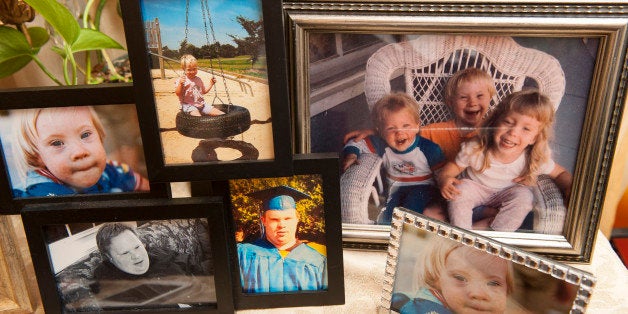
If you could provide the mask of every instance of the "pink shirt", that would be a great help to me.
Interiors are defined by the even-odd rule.
[[[186,78],[179,97],[180,104],[192,105],[196,107],[203,107],[205,103],[203,96],[204,84],[200,77],[197,76],[192,79]],[[181,78],[179,78],[175,83],[175,89],[178,84]]]

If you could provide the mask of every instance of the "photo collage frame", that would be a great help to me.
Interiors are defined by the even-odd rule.
[[[0,254],[19,251],[9,262],[0,260],[0,272],[10,273],[11,287],[0,287],[0,294],[10,295],[18,310],[31,311],[40,304],[46,313],[92,312],[117,313],[199,313],[287,307],[340,305],[345,303],[344,249],[386,251],[387,257],[380,310],[404,313],[423,306],[455,308],[420,272],[430,268],[422,261],[432,247],[445,247],[499,265],[493,274],[482,273],[494,291],[499,290],[501,311],[535,311],[533,297],[548,297],[556,289],[570,297],[554,305],[557,311],[585,312],[596,276],[561,263],[590,263],[626,100],[628,9],[586,1],[549,7],[536,0],[513,4],[389,0],[347,1],[313,0],[251,0],[227,2],[208,0],[145,0],[81,5],[35,0],[26,0],[23,13],[43,18],[23,22],[27,36],[11,23],[0,24],[0,80],[15,88],[0,87],[0,230],[11,235],[0,241]],[[513,117],[531,119],[534,136],[514,135]],[[548,288],[535,294],[523,288],[528,280],[548,281]],[[478,99],[470,110],[460,91],[472,85]],[[471,214],[458,216],[455,198],[467,200]],[[23,86],[22,72],[40,71],[41,78]],[[175,183],[189,183],[189,194],[172,195]],[[61,60],[60,70],[51,69],[48,52]],[[506,184],[491,174],[509,174]],[[510,196],[518,205],[506,207]]]

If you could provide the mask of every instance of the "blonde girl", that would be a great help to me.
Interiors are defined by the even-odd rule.
[[[488,118],[483,122],[476,138],[462,144],[461,149],[454,161],[448,162],[437,177],[441,193],[448,202],[448,212],[451,224],[464,228],[472,228],[472,208],[482,205],[493,207],[499,211],[490,225],[490,229],[502,231],[516,231],[528,213],[532,210],[534,198],[531,187],[535,185],[538,175],[547,174],[555,181],[567,199],[571,189],[572,176],[565,169],[552,160],[549,142],[552,136],[552,127],[554,120],[554,108],[548,97],[534,89],[516,92],[505,97]],[[464,171],[462,180],[456,177]]]

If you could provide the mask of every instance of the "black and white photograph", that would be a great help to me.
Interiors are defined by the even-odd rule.
[[[168,205],[157,205],[168,201],[151,200],[135,206],[123,205],[118,201],[107,202],[122,207],[98,208],[99,203],[82,206],[70,203],[66,206],[53,207],[38,205],[28,205],[23,214],[26,228],[30,230],[40,230],[38,237],[29,237],[29,244],[36,265],[47,266],[38,269],[38,280],[43,294],[49,293],[50,288],[58,294],[58,298],[50,296],[47,311],[76,312],[102,312],[124,310],[136,310],[205,311],[221,308],[233,302],[222,298],[227,291],[220,292],[218,288],[224,285],[225,260],[225,247],[215,247],[221,240],[220,215],[208,213],[217,211],[217,201],[187,199],[171,201]],[[58,207],[65,207],[81,218],[45,219],[54,213],[59,214]],[[137,216],[136,220],[117,219],[107,221],[107,208],[113,212],[124,210],[129,211],[124,216]],[[140,215],[136,214],[148,210],[162,211],[157,215]]]

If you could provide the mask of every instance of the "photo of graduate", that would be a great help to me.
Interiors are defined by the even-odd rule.
[[[230,180],[230,187],[236,220],[236,230],[244,233],[244,237],[236,235],[241,284],[244,293],[262,293],[327,290],[328,282],[326,248],[322,243],[324,226],[322,216],[322,181],[318,176],[309,175],[292,177],[244,180]],[[257,217],[248,220],[256,225],[247,224],[246,214],[247,208],[257,212]],[[312,196],[301,191],[311,192]]]

